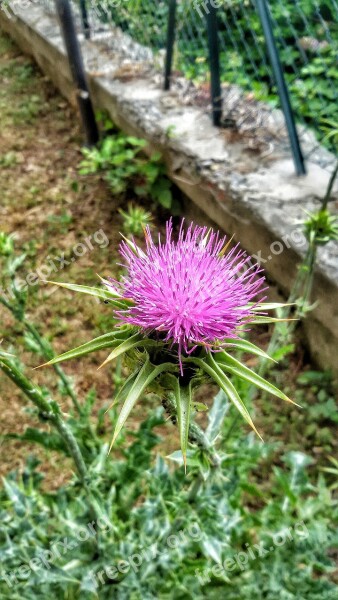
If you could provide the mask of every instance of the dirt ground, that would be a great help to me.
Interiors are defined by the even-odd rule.
[[[98,280],[97,273],[104,277],[116,274],[117,249],[120,238],[121,218],[116,210],[126,201],[112,197],[104,181],[98,176],[79,177],[77,166],[82,158],[81,151],[82,138],[78,115],[59,94],[48,79],[39,72],[28,57],[22,55],[7,37],[0,36],[0,107],[1,115],[0,138],[0,229],[8,233],[15,233],[16,249],[27,254],[19,274],[25,279],[27,274],[53,262],[59,269],[53,276],[56,280],[94,285]],[[61,353],[109,330],[110,318],[109,308],[82,295],[78,295],[43,284],[29,288],[28,316],[52,342],[56,352]],[[112,371],[96,369],[108,353],[97,353],[76,363],[64,363],[64,371],[75,378],[76,387],[82,400],[91,388],[95,387],[99,404],[98,408],[111,402],[113,389]],[[19,350],[21,359],[27,366],[27,374],[40,384],[49,384],[66,412],[69,407],[65,399],[58,396],[53,369],[33,372],[33,368],[42,362],[39,356],[28,351],[22,351],[22,331],[9,312],[0,305],[0,330],[4,345],[12,344]],[[27,425],[35,425],[24,400],[12,383],[0,373],[0,428],[2,433],[22,433]],[[36,449],[18,441],[2,441],[1,474],[23,467],[27,453]],[[41,467],[43,471],[48,463],[48,484],[57,488],[63,477],[53,458],[40,449]],[[76,256],[72,250],[91,236],[91,245],[83,256]],[[61,261],[63,254],[67,259],[67,264]]]
[[[15,233],[17,251],[27,253],[19,274],[25,278],[27,274],[50,263],[51,259],[61,267],[53,275],[56,280],[95,285],[98,273],[104,277],[115,275],[122,218],[116,210],[127,201],[113,196],[100,176],[79,176],[78,169],[81,156],[82,137],[77,114],[58,93],[48,79],[5,37],[0,35],[0,231]],[[42,284],[29,287],[28,316],[51,341],[56,352],[63,352],[108,331],[111,325],[110,307],[95,302],[86,296],[74,294]],[[337,443],[332,435],[329,409],[315,416],[278,402],[258,400],[256,423],[267,439],[276,439],[297,449],[306,450],[318,457],[333,453]],[[107,354],[103,352],[64,364],[64,370],[73,378],[81,402],[92,387],[96,389],[96,411],[112,402],[114,370],[96,370]],[[27,367],[26,372],[36,383],[48,385],[66,413],[69,409],[69,403],[59,395],[53,369],[32,371],[42,361],[40,356],[26,348],[21,329],[9,313],[0,305],[0,336],[5,347],[14,346]],[[0,433],[22,433],[28,425],[35,426],[36,422],[23,398],[14,386],[0,373]],[[28,454],[38,449],[24,442],[2,439],[0,473],[5,474],[14,469],[22,469]],[[296,389],[299,375],[310,368],[300,347],[288,364],[276,372],[276,383],[291,393]],[[56,489],[70,474],[66,460],[60,467],[60,458],[41,449],[38,453],[42,463],[40,468],[46,475],[48,489]],[[316,388],[307,388],[301,391],[304,402],[311,407],[317,402]],[[92,246],[83,256],[75,256],[74,248],[91,236]],[[135,427],[144,409],[139,404],[128,424]],[[254,335],[256,343],[265,346],[268,340],[267,330]],[[155,215],[157,227],[164,226],[159,215]],[[60,257],[65,255],[68,264],[61,266]],[[161,449],[165,454],[169,442],[165,440]],[[170,440],[176,441],[171,424],[170,428]],[[107,419],[107,435],[112,431]]]

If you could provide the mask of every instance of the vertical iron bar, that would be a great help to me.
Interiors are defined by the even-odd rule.
[[[93,146],[99,141],[99,134],[96,122],[93,108],[86,79],[85,72],[80,46],[78,42],[71,8],[69,0],[55,0],[57,12],[68,57],[70,67],[74,82],[76,86],[77,98],[83,125],[87,146]]]
[[[270,61],[274,75],[282,108],[284,115],[290,142],[292,153],[297,175],[302,175],[306,174],[304,159],[301,148],[289,95],[283,72],[273,31],[273,27],[268,6],[266,0],[256,0],[256,4],[263,30]]]
[[[82,26],[85,38],[88,39],[90,38],[90,28],[86,3],[86,0],[80,0],[79,5],[80,3],[80,10],[81,14]]]
[[[206,17],[208,41],[209,53],[209,58],[211,81],[211,98],[212,102],[213,124],[216,126],[220,126],[222,111],[222,95],[220,79],[219,49],[218,32],[217,10],[213,3],[209,2],[206,6]]]
[[[169,0],[169,9],[167,30],[166,53],[165,66],[164,89],[166,91],[170,89],[172,68],[173,56],[175,40],[176,14],[177,0]]]

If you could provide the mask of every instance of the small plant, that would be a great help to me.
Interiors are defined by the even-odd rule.
[[[0,166],[4,168],[9,168],[16,165],[18,161],[17,154],[16,152],[10,151],[0,156]]]
[[[105,138],[97,148],[89,149],[85,147],[82,151],[85,157],[80,164],[80,174],[86,175],[101,172],[105,172],[105,178],[114,194],[126,196],[130,191],[140,197],[148,197],[168,210],[176,209],[171,190],[171,182],[166,176],[166,171],[159,152],[155,152],[149,158],[141,153],[148,144],[145,140],[130,136],[126,136],[120,132]]]
[[[138,236],[142,235],[145,228],[150,226],[153,218],[150,212],[148,212],[140,206],[129,203],[127,211],[123,211],[122,209],[119,209],[119,212],[123,219],[123,230],[127,235]]]
[[[54,215],[47,216],[47,220],[50,225],[49,228],[52,232],[55,228],[62,233],[66,234],[69,229],[69,225],[72,223],[73,219],[72,215],[65,210],[60,213],[62,214]]]

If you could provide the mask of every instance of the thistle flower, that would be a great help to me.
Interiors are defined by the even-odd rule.
[[[180,363],[182,352],[188,355],[200,344],[211,351],[220,349],[225,339],[238,337],[239,329],[248,323],[256,315],[250,302],[259,294],[263,293],[264,277],[258,275],[262,272],[257,264],[249,266],[250,258],[236,246],[226,253],[227,246],[219,234],[192,224],[185,233],[182,221],[177,242],[173,240],[171,219],[166,225],[166,238],[163,244],[159,236],[157,246],[153,241],[149,228],[145,230],[147,247],[145,252],[130,242],[124,240],[120,246],[120,252],[126,262],[127,275],[122,278],[122,282],[108,285],[133,302],[132,306],[125,311],[118,311],[117,314],[121,321],[134,325],[148,335],[153,332],[158,332],[160,338],[165,342],[170,342],[171,346],[177,345]]]
[[[146,247],[145,252],[132,241],[125,239],[120,246],[120,252],[125,261],[126,273],[119,282],[112,279],[102,281],[106,289],[62,283],[56,284],[71,290],[96,296],[112,305],[117,321],[115,329],[79,347],[51,360],[48,364],[53,364],[105,348],[113,348],[103,366],[120,356],[127,355],[131,373],[119,391],[114,403],[124,400],[114,430],[113,444],[138,399],[147,391],[153,389],[163,395],[162,401],[169,399],[178,423],[182,453],[186,463],[191,413],[194,403],[191,395],[203,378],[219,386],[250,426],[258,433],[245,405],[229,376],[240,378],[286,401],[292,402],[284,393],[250,369],[233,355],[233,351],[249,352],[265,360],[270,358],[264,351],[245,339],[242,335],[250,323],[267,323],[281,320],[265,316],[265,312],[285,305],[262,303],[262,295],[265,289],[261,270],[237,245],[229,251],[229,243],[211,230],[191,225],[185,232],[181,223],[177,241],[173,240],[172,221],[166,224],[166,238],[163,243],[159,235],[157,245],[153,241],[149,228],[145,229]]]

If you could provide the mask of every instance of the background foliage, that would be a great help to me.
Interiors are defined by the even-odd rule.
[[[269,4],[274,24],[276,37],[284,72],[291,94],[293,108],[299,120],[313,127],[322,139],[322,121],[327,118],[336,124],[338,120],[337,95],[338,71],[337,64],[338,42],[338,8],[335,0],[270,0]],[[222,81],[236,84],[255,95],[257,99],[269,101],[273,106],[280,106],[265,46],[264,38],[254,0],[224,0],[218,10],[221,71]],[[197,83],[202,83],[208,75],[208,52],[203,4],[200,0],[193,2],[182,0],[177,4],[177,47],[175,67]],[[97,10],[103,20],[112,20],[136,40],[157,50],[165,49],[168,3],[164,0],[154,3],[149,0],[134,0],[125,4],[121,2],[114,9],[98,1]]]

